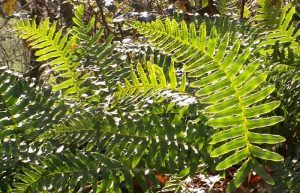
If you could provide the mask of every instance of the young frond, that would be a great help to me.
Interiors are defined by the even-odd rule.
[[[147,62],[147,74],[144,70],[141,64],[137,64],[137,70],[131,69],[131,81],[125,80],[125,86],[119,86],[119,91],[115,95],[115,103],[121,102],[132,103],[139,101],[150,101],[161,102],[169,99],[171,102],[176,103],[182,106],[188,105],[196,102],[195,96],[189,95],[186,91],[186,76],[187,75],[183,74],[180,85],[176,74],[176,70],[174,66],[174,62],[171,63],[168,74],[168,80],[166,77],[162,68],[154,64]]]

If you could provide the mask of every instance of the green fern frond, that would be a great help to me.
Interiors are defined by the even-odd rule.
[[[17,177],[18,181],[14,183],[14,191],[19,193],[43,191],[60,191],[64,192],[73,191],[78,191],[80,186],[82,190],[95,192],[100,188],[106,192],[108,192],[112,190],[116,192],[120,192],[120,184],[123,179],[127,185],[132,187],[132,179],[135,174],[142,178],[145,171],[136,169],[135,173],[129,168],[115,160],[98,153],[84,153],[77,150],[76,155],[70,152],[58,153],[47,156],[39,159],[41,165],[31,164],[30,167],[23,168],[23,174],[19,174]]]
[[[49,83],[53,85],[53,90],[58,91],[62,90],[64,95],[68,98],[82,99],[99,100],[99,97],[94,96],[98,91],[102,91],[114,88],[115,85],[118,80],[114,74],[122,70],[119,66],[117,71],[115,65],[115,61],[120,58],[121,53],[112,54],[116,45],[111,44],[113,37],[109,36],[105,42],[101,44],[99,43],[100,39],[103,35],[103,29],[99,30],[96,34],[91,37],[92,29],[94,26],[95,18],[92,18],[87,24],[84,19],[84,6],[81,5],[76,8],[73,20],[75,24],[72,29],[71,34],[65,34],[63,37],[63,30],[56,31],[56,24],[49,25],[49,19],[43,20],[37,28],[35,21],[24,20],[18,23],[16,27],[20,37],[29,41],[33,49],[38,49],[35,53],[38,56],[37,61],[48,61],[50,65],[49,66],[54,75],[50,78]],[[103,80],[105,83],[105,88],[99,88],[99,85],[103,85]],[[120,78],[128,77],[120,74]],[[107,92],[101,92],[102,95]]]
[[[230,15],[236,18],[240,17],[238,16],[240,15],[233,15],[231,14],[236,14],[238,13],[237,4],[238,6],[238,1],[236,0],[217,0],[215,3],[217,8],[221,15]]]
[[[254,29],[257,32],[261,32],[266,29],[272,29],[276,28],[279,24],[279,18],[282,6],[282,1],[276,1],[276,2],[269,0],[265,0],[261,1],[258,1],[258,7],[256,15],[251,18],[248,22],[251,23],[252,21]]]
[[[25,164],[30,160],[35,160],[37,156],[36,152],[43,148],[37,145],[33,142],[36,137],[42,133],[50,129],[52,124],[56,124],[60,121],[67,111],[67,106],[62,102],[57,104],[57,95],[54,95],[49,88],[45,88],[35,87],[31,85],[27,81],[16,75],[2,68],[0,70],[0,120],[0,166],[1,164],[0,173],[1,183],[5,185],[13,174],[14,169],[19,169],[21,163]],[[47,152],[45,149],[43,153]]]
[[[75,118],[68,118],[68,120],[61,123],[57,125],[53,125],[53,128],[39,136],[34,140],[39,141],[58,141],[60,145],[71,146],[82,147],[87,146],[87,150],[92,148],[97,144],[92,144],[99,140],[100,134],[101,132],[97,125],[101,125],[97,119],[86,118],[90,116],[96,116],[94,115],[89,114],[85,116],[81,115],[82,116],[75,116]]]
[[[131,118],[120,117],[118,122],[111,115],[102,115],[100,120],[99,115],[92,118],[86,116],[81,116],[75,119],[69,120],[65,123],[54,126],[53,130],[43,134],[38,140],[54,141],[69,148],[78,147],[88,152],[94,152],[105,151],[105,155],[120,160],[127,165],[134,168],[140,164],[146,162],[148,167],[158,169],[163,168],[182,169],[187,161],[195,163],[199,161],[197,153],[201,150],[200,143],[205,143],[191,137],[187,138],[182,135],[183,132],[187,132],[187,128],[183,127],[174,128],[166,119],[160,119],[156,116],[143,116],[144,120],[138,116]],[[188,133],[191,135],[198,136],[196,131],[189,130]],[[161,160],[169,160],[167,165]],[[148,129],[154,126],[161,129]],[[188,157],[193,153],[193,158]],[[192,124],[189,128],[195,127]]]
[[[290,156],[286,158],[284,162],[279,164],[277,163],[272,163],[271,167],[274,172],[274,176],[275,186],[272,187],[272,192],[276,193],[287,192],[296,192],[299,190],[300,186],[300,166],[298,161],[296,159],[300,157],[296,155],[296,156],[293,160]]]
[[[115,54],[114,50],[117,44],[112,43],[113,39],[113,35],[109,35],[108,37],[105,37],[105,41],[103,43],[99,43],[103,41],[104,29],[102,28],[94,34],[93,32],[93,28],[95,25],[95,17],[92,17],[87,23],[84,14],[84,5],[79,5],[75,10],[73,20],[75,24],[72,28],[71,35],[78,37],[77,42],[77,46],[75,54],[77,57],[79,62],[87,69],[94,73],[89,77],[94,80],[90,83],[94,85],[97,95],[94,99],[104,98],[111,92],[115,92],[116,88],[116,84],[122,79],[128,77],[128,68],[124,66],[121,67],[122,61],[119,60],[123,53],[116,52]],[[116,63],[118,64],[116,67]]]
[[[128,170],[131,175],[142,177],[137,171],[144,175],[147,170],[151,175],[156,171],[167,170],[174,173],[183,170],[189,164],[191,172],[195,172],[196,168],[200,161],[200,157],[197,153],[201,151],[202,146],[204,142],[199,137],[200,130],[194,129],[200,125],[193,125],[189,123],[187,128],[184,124],[182,127],[175,127],[170,123],[168,118],[162,119],[156,116],[147,116],[139,117],[131,115],[122,117],[118,120],[115,115],[101,115],[96,117],[88,116],[84,116],[69,120],[63,124],[59,124],[52,130],[40,137],[40,140],[48,141],[65,146],[64,149],[60,154],[68,154],[68,148],[72,151],[79,148],[87,154],[96,154],[92,152],[102,152],[101,156],[111,160],[118,160],[121,166],[111,164],[111,168],[104,168],[99,166],[100,176],[104,175],[108,179],[103,179],[100,185],[105,193],[109,190],[107,185],[113,182],[107,180],[120,180],[108,178],[109,174],[114,175],[115,171],[121,174]],[[76,181],[69,179],[73,178],[68,175],[66,180],[63,175],[54,177],[50,174],[43,173],[43,177],[50,175],[54,178],[44,179],[40,179],[41,183],[49,183],[54,182],[57,189],[61,185],[56,185],[55,181],[65,180]],[[103,160],[94,159],[91,164],[97,163],[101,164]],[[148,178],[154,186],[157,183],[155,179]],[[63,183],[66,185],[65,189],[69,188],[74,186],[67,183]],[[66,171],[80,172],[71,168]],[[85,169],[86,175],[92,170]],[[30,185],[32,183],[26,183],[21,187]],[[115,184],[114,188],[120,187],[120,184]],[[190,137],[183,136],[183,133],[187,133]],[[81,183],[79,186],[82,188],[86,185]],[[126,182],[128,190],[131,186]],[[71,165],[67,160],[64,164]],[[69,168],[67,166],[62,168]]]
[[[245,27],[240,25],[238,25],[238,21],[237,19],[233,19],[228,16],[216,16],[212,18],[207,15],[205,15],[203,19],[199,19],[199,21],[194,23],[196,24],[196,29],[200,29],[200,27],[201,23],[205,22],[206,24],[206,31],[208,32],[214,30],[215,30],[219,37],[223,37],[227,34],[229,35],[229,39],[230,45],[235,42],[238,37],[241,41],[241,38],[245,38],[243,36],[243,30],[245,30]]]
[[[233,0],[215,0],[215,4],[222,17],[223,16],[229,16],[230,18],[239,19],[241,18],[241,12],[243,12],[243,18],[249,18],[251,15],[251,11],[255,9],[256,8],[255,3],[256,5],[256,0],[250,0],[244,1],[244,7],[242,10],[242,5],[243,1]]]
[[[167,99],[172,100],[169,102],[176,102],[180,105],[188,105],[196,102],[196,98],[194,96],[190,95],[185,92],[186,88],[186,77],[185,73],[182,77],[180,85],[177,79],[176,70],[174,66],[174,62],[171,63],[168,74],[169,83],[166,77],[162,68],[149,62],[147,64],[147,75],[141,64],[137,64],[137,70],[131,69],[131,82],[125,79],[125,87],[120,86],[118,91],[115,95],[115,103],[126,101],[126,103],[133,103],[137,101],[153,100],[157,102],[161,102]]]
[[[1,90],[0,99],[1,116],[0,123],[0,127],[5,130],[1,130],[1,139],[3,139],[7,136],[18,133],[23,131],[32,129],[27,137],[31,138],[31,139],[41,132],[42,127],[48,127],[48,123],[55,122],[58,120],[64,115],[66,108],[64,108],[63,103],[57,104],[53,107],[56,100],[56,96],[51,93],[51,89],[42,89],[31,87],[28,82],[21,78],[9,72],[2,68],[0,71],[0,92]],[[63,111],[57,112],[57,108],[61,109]],[[55,119],[51,120],[49,119],[55,118]]]
[[[258,146],[255,144],[270,144],[279,143],[286,140],[280,136],[258,133],[252,130],[259,128],[264,128],[276,124],[284,119],[281,117],[271,117],[263,118],[261,115],[265,114],[275,109],[280,104],[276,102],[261,104],[261,101],[274,91],[274,87],[265,85],[267,74],[259,70],[260,62],[254,59],[250,60],[250,48],[245,48],[242,50],[239,39],[230,47],[228,34],[221,39],[216,32],[215,28],[212,29],[210,35],[207,36],[206,23],[201,23],[198,34],[193,22],[188,26],[183,22],[179,24],[174,20],[167,19],[164,24],[160,20],[150,23],[135,23],[134,26],[149,39],[149,41],[159,49],[167,53],[172,53],[172,57],[174,61],[184,63],[183,70],[187,74],[188,78],[196,78],[190,85],[197,90],[195,94],[200,102],[208,106],[203,110],[209,120],[206,124],[220,129],[216,134],[211,137],[211,143],[217,147],[211,153],[211,157],[218,157],[223,156],[225,159],[218,164],[216,170],[223,170],[228,168],[245,160],[244,164],[232,182],[236,189],[246,176],[240,174],[251,169],[263,176],[268,183],[273,184],[272,178],[265,172],[263,168],[256,159],[260,159],[276,161],[281,161],[284,159],[280,155]],[[232,140],[227,143],[223,143],[230,139]],[[230,185],[227,191],[230,191]]]
[[[290,43],[289,47],[297,53],[300,53],[300,43],[296,40],[300,35],[300,30],[297,30],[295,26],[292,21],[293,17],[295,13],[295,7],[291,4],[287,4],[282,8],[280,3],[273,5],[272,1],[268,0],[263,2],[262,8],[259,9],[258,14],[251,19],[254,24],[255,34],[257,32],[260,43],[258,44],[258,48],[266,48],[266,52],[271,54],[270,50],[270,46],[275,46],[276,42],[279,42],[281,48],[283,44]]]
[[[85,82],[88,75],[82,76],[81,73],[75,70],[78,68],[79,63],[72,63],[72,57],[76,46],[76,41],[77,37],[75,36],[64,35],[62,30],[56,31],[56,23],[50,25],[48,18],[43,21],[37,26],[35,21],[24,20],[17,23],[16,27],[15,27],[19,34],[18,36],[23,39],[30,42],[29,46],[33,49],[36,49],[35,55],[39,58],[35,59],[38,61],[49,61],[50,67],[58,77],[55,77],[55,82],[53,86],[53,90],[56,91],[63,90],[66,95],[74,95],[79,99],[84,92],[84,89],[80,87]],[[57,79],[61,79],[64,81],[61,82]]]
[[[73,30],[71,33],[75,36],[82,40],[91,40],[91,39],[91,37],[89,35],[94,26],[95,20],[95,16],[94,16],[90,19],[88,23],[85,22],[85,18],[84,17],[85,13],[85,9],[84,5],[80,4],[82,5],[77,6],[74,13],[74,17],[72,19],[75,24],[72,28]],[[98,40],[99,35],[94,37],[96,38],[92,38],[93,40],[91,46],[95,44]]]

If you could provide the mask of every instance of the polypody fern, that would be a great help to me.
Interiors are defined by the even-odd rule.
[[[279,103],[275,101],[274,102],[262,103],[261,101],[274,91],[274,86],[270,86],[265,84],[267,73],[260,70],[259,66],[261,65],[259,59],[252,57],[250,48],[246,47],[242,47],[239,40],[235,41],[233,45],[229,45],[229,38],[227,34],[223,37],[219,37],[214,27],[208,35],[205,21],[201,24],[198,32],[194,23],[188,25],[184,22],[179,23],[174,20],[167,19],[164,23],[159,20],[149,23],[143,23],[137,22],[132,25],[145,35],[154,46],[166,53],[171,53],[174,61],[184,64],[183,69],[191,83],[190,85],[193,89],[200,103],[208,105],[203,111],[208,119],[207,124],[217,129],[216,134],[211,137],[211,144],[215,144],[215,148],[211,153],[212,157],[223,157],[222,161],[216,166],[216,170],[224,170],[236,164],[243,162],[234,179],[226,190],[231,192],[234,188],[238,188],[247,176],[250,170],[255,171],[266,180],[270,184],[274,183],[271,177],[263,168],[258,159],[278,161],[282,161],[283,157],[278,154],[257,146],[257,144],[272,144],[279,143],[285,140],[282,136],[261,133],[260,129],[276,124],[284,119],[281,117],[263,117],[262,115],[267,113],[278,107]]]

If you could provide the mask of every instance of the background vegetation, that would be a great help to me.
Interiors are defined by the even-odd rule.
[[[300,103],[300,1],[266,0],[140,0],[136,1],[102,0],[83,1],[79,0],[1,0],[0,6],[0,75],[0,192],[203,192],[297,192],[300,187],[299,159],[300,155],[299,139]]]

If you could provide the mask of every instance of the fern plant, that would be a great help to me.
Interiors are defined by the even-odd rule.
[[[152,45],[171,58],[170,62],[160,61],[157,53],[154,57],[154,61],[126,64],[117,59],[123,54],[116,52],[112,36],[103,41],[103,30],[94,29],[95,20],[92,16],[89,22],[85,22],[84,6],[77,6],[73,20],[75,24],[72,29],[56,31],[56,24],[50,24],[48,18],[38,25],[33,21],[23,20],[16,26],[21,38],[25,38],[36,52],[39,61],[44,61],[53,74],[48,82],[59,93],[53,94],[48,90],[37,87],[28,87],[29,82],[0,70],[0,100],[1,116],[0,125],[4,127],[0,132],[1,141],[0,146],[1,166],[1,188],[7,192],[123,192],[154,192],[161,188],[157,181],[161,172],[182,177],[196,173],[201,168],[212,168],[222,171],[234,166],[239,168],[227,188],[227,192],[232,192],[241,186],[252,170],[270,184],[275,182],[263,166],[268,161],[282,162],[283,157],[268,148],[268,144],[277,144],[285,140],[282,136],[265,133],[261,130],[270,127],[283,120],[283,117],[269,115],[281,104],[269,97],[275,88],[266,81],[268,74],[263,67],[268,57],[264,54],[259,55],[256,51],[262,51],[278,40],[285,45],[285,38],[290,38],[289,42],[297,42],[296,30],[291,24],[290,13],[294,9],[286,8],[282,11],[284,19],[266,35],[271,39],[270,44],[263,45],[264,35],[254,32],[260,37],[258,45],[254,42],[241,38],[239,28],[241,24],[224,17],[212,20],[206,17],[199,23],[178,22],[169,18],[164,21],[158,20],[151,23],[135,22],[131,24],[147,37]],[[279,30],[286,35],[272,34],[272,30]],[[64,105],[66,99],[71,105]]]
[[[194,171],[200,160],[196,153],[200,151],[205,140],[199,137],[198,131],[193,129],[196,125],[189,123],[189,129],[182,124],[175,129],[173,124],[169,123],[167,118],[163,118],[153,115],[125,112],[117,113],[112,109],[106,109],[101,103],[112,95],[100,93],[106,89],[97,87],[97,80],[111,91],[116,90],[115,84],[122,76],[117,77],[119,68],[114,65],[115,59],[121,55],[116,54],[109,58],[109,54],[114,50],[114,45],[110,45],[111,39],[101,45],[97,44],[102,34],[101,30],[90,40],[89,36],[91,23],[84,25],[83,7],[79,6],[76,12],[74,20],[77,26],[73,27],[72,37],[77,36],[74,41],[77,46],[76,51],[70,53],[70,57],[74,66],[70,71],[77,73],[81,64],[86,69],[87,73],[91,72],[96,80],[94,85],[81,82],[79,86],[86,85],[90,88],[95,86],[101,91],[93,97],[94,107],[80,104],[76,107],[69,108],[67,115],[62,123],[51,124],[51,129],[43,132],[34,139],[36,143],[43,143],[48,142],[52,153],[48,152],[39,159],[22,169],[22,173],[15,178],[19,179],[13,185],[13,191],[24,192],[41,190],[54,191],[78,191],[79,189],[112,192],[121,192],[120,182],[124,183],[128,190],[133,190],[132,180],[137,179],[143,189],[156,188],[154,173],[158,170],[166,170],[176,172],[184,170],[188,164]],[[162,89],[172,89],[178,85],[174,67],[170,69],[171,88],[162,82],[167,80],[160,67],[148,63],[149,69],[154,71],[151,80],[161,84]],[[182,109],[179,114],[172,117],[178,125],[186,109]],[[59,78],[65,71],[59,71],[54,64],[53,70]],[[62,88],[64,96],[73,96],[74,93]],[[74,78],[74,82],[80,82],[81,74]],[[185,132],[195,136],[195,138],[186,138]],[[183,77],[181,87],[175,90],[184,89],[185,83]],[[99,67],[99,72],[89,69],[95,66]],[[121,74],[126,74],[127,67],[121,69]],[[145,74],[140,65],[139,73]],[[146,182],[151,178],[151,186]],[[77,116],[77,110],[83,115]],[[59,179],[62,183],[53,183]],[[90,163],[83,169],[83,164]],[[161,75],[155,79],[157,72]],[[80,109],[83,105],[87,109]],[[82,79],[93,78],[89,76]],[[44,34],[47,39],[49,34]],[[167,164],[167,160],[173,160]],[[32,28],[31,24],[26,27]],[[49,58],[51,67],[51,58]],[[132,71],[132,75],[136,72]],[[59,81],[60,79],[53,77]],[[156,129],[148,129],[152,127]]]
[[[259,69],[260,64],[259,60],[251,56],[250,48],[242,47],[239,39],[232,45],[228,45],[229,40],[227,34],[222,38],[219,37],[214,27],[209,35],[206,29],[206,23],[202,23],[199,29],[199,35],[194,23],[188,25],[184,22],[178,23],[174,20],[166,19],[165,23],[159,20],[151,23],[141,23],[137,22],[132,25],[146,36],[153,45],[166,53],[171,53],[174,61],[184,64],[183,70],[192,81],[190,85],[194,89],[194,93],[197,97],[200,103],[208,105],[203,111],[208,119],[207,124],[219,130],[212,136],[210,143],[215,145],[215,149],[211,153],[212,158],[222,156],[225,158],[216,166],[216,170],[224,170],[236,164],[243,162],[234,179],[228,187],[226,191],[231,191],[235,188],[239,187],[247,176],[251,169],[261,175],[269,184],[274,184],[273,180],[266,172],[257,159],[277,161],[282,161],[283,157],[266,149],[257,146],[257,144],[275,144],[284,141],[284,137],[258,132],[254,132],[254,129],[267,127],[276,124],[284,119],[281,117],[269,117],[265,118],[261,116],[275,109],[280,104],[277,102],[261,103],[261,101],[274,91],[274,86],[269,86],[264,84],[267,74]],[[231,142],[223,143],[229,140]]]

